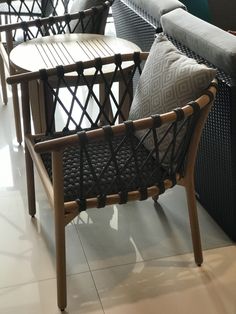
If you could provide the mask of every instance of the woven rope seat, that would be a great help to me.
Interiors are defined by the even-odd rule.
[[[167,175],[163,168],[158,167],[158,175],[156,160],[151,156],[149,151],[143,145],[139,145],[139,140],[133,135],[132,142],[135,147],[139,147],[135,151],[135,160],[132,156],[132,151],[131,146],[127,144],[129,138],[125,139],[118,136],[111,140],[115,150],[119,148],[119,158],[117,158],[117,164],[112,160],[108,142],[104,140],[94,141],[86,145],[86,153],[84,152],[82,157],[81,146],[70,147],[66,149],[63,154],[64,182],[64,201],[72,201],[81,198],[82,193],[84,198],[97,197],[98,195],[103,196],[110,194],[119,194],[137,190],[141,186],[145,187],[155,185],[162,181]],[[50,178],[52,178],[51,154],[43,154],[42,158]],[[137,178],[135,161],[139,164],[142,170]],[[80,188],[81,172],[83,172],[83,194]],[[80,172],[80,164],[84,165]],[[116,172],[119,168],[119,173]],[[145,159],[148,161],[144,163]]]

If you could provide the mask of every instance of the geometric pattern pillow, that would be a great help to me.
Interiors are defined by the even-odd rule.
[[[206,89],[216,74],[216,70],[208,67],[202,64],[198,64],[194,59],[188,57],[180,52],[165,36],[161,34],[155,40],[152,46],[136,88],[128,119],[135,120],[148,117],[154,114],[161,114],[172,110],[178,107],[182,107],[190,101],[197,99],[205,88]],[[144,141],[144,143],[147,148],[151,150],[153,147],[151,136]],[[165,131],[164,126],[157,131],[159,135]],[[165,143],[163,143],[163,151],[165,148]]]
[[[70,9],[70,13],[74,13],[86,10],[90,8],[104,4],[106,0],[74,0]],[[108,12],[108,10],[106,10],[101,18],[95,26],[95,29],[91,30],[88,27],[86,30],[87,33],[93,32],[94,33],[103,34],[104,32],[105,25],[107,20]],[[81,25],[78,25],[76,29],[75,28],[75,33],[80,33],[82,32]],[[70,24],[73,29],[73,25],[76,25],[76,22],[74,21],[73,20]],[[84,22],[86,20],[85,18]]]

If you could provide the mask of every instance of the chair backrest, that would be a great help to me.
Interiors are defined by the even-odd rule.
[[[68,13],[69,0],[41,0],[43,1],[35,0],[0,0],[0,15],[7,17],[7,23],[17,22],[27,20],[32,20],[36,18],[42,17],[46,17],[52,15],[54,16],[63,14]]]
[[[47,128],[44,136],[36,135],[40,140],[35,149],[39,152],[62,150],[69,146],[80,146],[81,170],[84,174],[85,169],[91,179],[88,186],[82,183],[79,198],[83,200],[94,195],[103,195],[107,196],[113,194],[115,190],[115,186],[120,185],[118,190],[124,192],[123,198],[127,201],[127,193],[138,190],[137,194],[143,199],[149,195],[150,189],[157,188],[161,191],[175,184],[178,179],[185,175],[186,167],[193,167],[201,131],[215,96],[215,83],[205,91],[199,99],[188,104],[184,107],[164,114],[152,116],[144,119],[119,123],[119,117],[126,119],[124,104],[127,97],[132,97],[132,81],[136,72],[141,72],[140,62],[148,55],[143,53],[137,53],[133,55],[117,56],[65,66],[33,73],[28,73],[9,78],[7,82],[14,83],[19,82],[23,83],[23,107],[26,115],[24,119],[25,123],[24,128],[28,135],[31,131],[28,117],[30,108],[27,100],[28,88],[27,84],[31,80],[39,79],[44,87],[44,98]],[[95,147],[99,147],[101,141],[106,141],[106,151],[101,151],[101,169],[97,169],[97,159],[94,154]],[[105,87],[106,95],[101,101],[97,94],[98,83]],[[154,147],[148,150],[144,144],[145,138],[150,135],[153,137]],[[106,67],[109,62],[114,62],[114,72],[110,75],[106,75]],[[165,153],[160,155],[159,148],[165,138],[168,142]],[[116,82],[123,82],[124,88],[118,99]],[[159,129],[165,125],[167,131],[159,137]],[[110,156],[107,162],[103,165],[103,154]],[[131,176],[126,172],[132,166],[133,172]],[[104,184],[104,177],[109,178],[108,183]],[[125,153],[125,157],[120,162],[120,158]],[[127,61],[131,62],[129,67],[127,69]],[[181,143],[178,136],[181,132]],[[107,106],[111,106],[107,112]],[[138,135],[142,130],[142,136]]]
[[[0,34],[5,33],[6,41],[6,45],[8,53],[13,49],[14,43],[17,39],[21,41],[26,41],[34,38],[53,35],[78,32],[78,30],[82,33],[100,33],[100,22],[104,18],[104,14],[107,16],[109,8],[113,2],[107,0],[103,5],[75,13],[58,16],[52,16],[45,18],[36,19],[31,21],[25,21],[18,23],[9,24],[0,26]]]

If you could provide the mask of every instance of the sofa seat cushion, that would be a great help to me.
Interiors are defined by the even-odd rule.
[[[191,101],[197,99],[208,86],[216,74],[217,71],[202,64],[198,64],[194,59],[189,58],[183,54],[163,35],[159,35],[154,42],[151,48],[149,56],[146,62],[135,92],[134,98],[130,110],[129,119],[135,120],[151,116],[152,115],[165,113],[178,107],[182,107]],[[152,137],[150,136],[145,139],[145,145],[149,150],[153,149]],[[162,146],[158,148],[160,152],[166,150],[167,141],[163,141]],[[167,131],[163,125],[159,130],[159,138]]]
[[[172,37],[176,40],[220,69],[234,77],[236,77],[236,37],[221,29],[192,15],[184,10],[177,9],[166,14],[161,17],[161,22],[164,32]]]

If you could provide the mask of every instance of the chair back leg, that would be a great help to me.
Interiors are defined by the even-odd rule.
[[[0,56],[0,71],[1,75],[0,76],[1,80],[2,94],[3,104],[5,104],[6,105],[8,101],[7,90],[6,82],[5,69],[3,59],[1,55]]]

